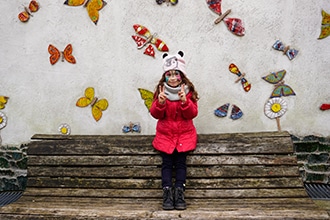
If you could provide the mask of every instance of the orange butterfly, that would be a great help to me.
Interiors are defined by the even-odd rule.
[[[63,63],[64,59],[68,61],[70,63],[74,64],[77,62],[72,54],[72,45],[70,44],[68,44],[64,50],[60,52],[57,48],[50,44],[48,48],[48,52],[50,53],[50,63],[53,65],[58,61],[62,54],[62,61]]]
[[[100,99],[99,101],[97,97],[95,97],[94,87],[87,87],[85,91],[85,96],[78,99],[76,103],[76,106],[81,107],[86,107],[89,105],[91,105],[92,109],[92,114],[95,120],[98,121],[101,119],[102,115],[102,111],[106,110],[108,106],[108,101],[105,99]]]
[[[32,14],[30,13],[38,11],[39,7],[39,4],[34,0],[32,0],[30,3],[28,8],[26,7],[24,7],[24,11],[20,13],[19,13],[18,17],[21,22],[27,22]]]

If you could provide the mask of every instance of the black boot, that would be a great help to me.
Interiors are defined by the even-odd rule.
[[[175,209],[179,210],[183,210],[186,209],[186,203],[184,199],[184,189],[180,187],[176,187],[174,191],[174,199]]]
[[[174,208],[172,187],[164,187],[163,190],[163,209],[166,210],[173,210]]]

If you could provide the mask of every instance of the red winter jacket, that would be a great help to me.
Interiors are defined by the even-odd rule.
[[[183,105],[181,100],[175,101],[166,100],[166,103],[162,105],[159,103],[157,98],[154,100],[150,109],[150,112],[153,117],[158,120],[156,128],[156,135],[153,141],[153,145],[155,149],[164,152],[168,154],[172,154],[176,148],[178,152],[185,152],[193,150],[196,148],[197,138],[197,134],[196,129],[193,123],[193,119],[197,116],[198,112],[198,108],[197,103],[191,100],[192,92],[189,92],[186,96],[187,100]]]

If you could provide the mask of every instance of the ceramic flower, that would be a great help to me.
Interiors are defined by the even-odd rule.
[[[286,112],[287,108],[287,103],[282,98],[276,97],[277,98],[273,98],[269,99],[265,105],[264,110],[265,115],[269,118],[272,119],[281,117]]]
[[[0,112],[0,130],[4,128],[5,127],[7,123],[7,119],[6,115],[2,112]]]
[[[71,129],[69,125],[65,123],[64,123],[60,125],[58,129],[59,132],[64,135],[69,135],[71,133]]]

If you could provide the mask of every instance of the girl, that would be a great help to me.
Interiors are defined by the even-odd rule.
[[[153,141],[153,145],[155,149],[161,152],[162,160],[162,167],[161,171],[162,175],[163,199],[163,210],[177,209],[181,210],[186,209],[186,204],[184,199],[184,195],[186,176],[186,159],[188,152],[196,149],[197,137],[197,133],[192,119],[197,116],[198,112],[197,102],[199,98],[191,81],[186,77],[184,55],[182,51],[179,51],[178,54],[170,56],[166,53],[163,56],[164,61],[163,68],[164,72],[154,92],[154,97],[150,112],[153,117],[158,120],[156,130],[156,135]],[[175,180],[174,189],[172,186],[172,173],[173,167],[175,170]]]

